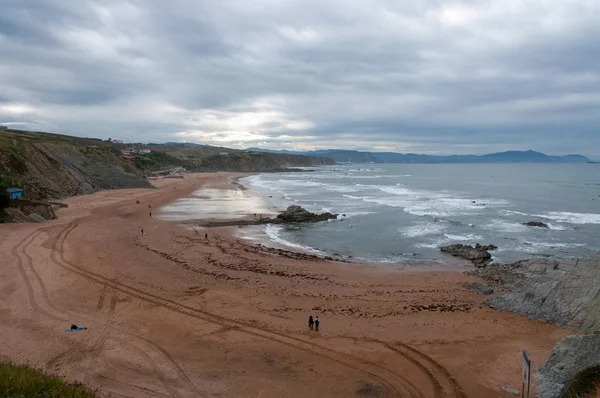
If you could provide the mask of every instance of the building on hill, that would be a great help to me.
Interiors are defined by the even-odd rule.
[[[11,199],[21,199],[23,196],[23,190],[19,188],[7,188],[6,191]]]

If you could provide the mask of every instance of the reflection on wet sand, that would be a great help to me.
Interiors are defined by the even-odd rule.
[[[182,198],[161,208],[159,218],[171,221],[181,221],[193,219],[208,219],[212,218],[225,219],[232,219],[252,216],[255,214],[259,214],[263,216],[270,216],[275,214],[274,209],[269,209],[268,204],[259,197],[249,195],[245,190],[237,189],[224,189],[206,188],[193,192],[192,197]]]

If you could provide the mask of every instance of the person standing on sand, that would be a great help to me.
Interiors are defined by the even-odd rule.
[[[311,316],[310,314],[308,322],[309,326],[309,329],[312,330],[313,330],[313,326],[314,322],[312,314]]]
[[[152,217],[152,213],[150,211],[149,215],[150,219]]]
[[[314,321],[315,329],[315,331],[319,331],[319,327],[320,321],[318,315]]]
[[[208,240],[208,235],[209,234],[205,233],[205,240]]]

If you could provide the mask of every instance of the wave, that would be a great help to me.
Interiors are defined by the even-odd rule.
[[[509,221],[501,219],[493,219],[482,225],[481,226],[483,229],[507,233],[517,233],[530,232],[532,228],[522,225],[521,223]]]
[[[446,226],[442,224],[438,223],[423,223],[404,228],[399,230],[402,235],[407,238],[414,238],[438,234],[445,230]]]
[[[524,244],[516,248],[516,251],[523,252],[531,254],[537,254],[546,252],[549,250],[564,250],[578,248],[587,246],[585,244],[577,243],[568,243],[546,242],[531,242],[523,241]]]
[[[504,210],[503,213],[508,215],[512,214],[517,215],[521,215],[529,217],[536,217],[561,223],[572,224],[600,224],[600,214],[594,213],[559,212],[553,211],[540,214],[534,214],[508,210]],[[565,228],[560,226],[549,227],[558,230]]]
[[[444,234],[445,237],[453,241],[479,241],[483,239],[483,237],[479,235],[471,234],[460,235],[456,234]]]
[[[283,227],[271,224],[268,224],[265,228],[265,232],[271,241],[279,244],[285,246],[295,249],[314,254],[323,255],[328,255],[324,252],[315,248],[294,243],[282,238],[279,233],[283,230]]]
[[[546,218],[560,223],[579,224],[600,224],[600,214],[590,213],[584,213],[562,212],[550,212],[543,216],[541,216]]]

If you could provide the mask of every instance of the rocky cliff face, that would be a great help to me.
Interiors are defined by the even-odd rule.
[[[532,259],[505,265],[489,265],[472,273],[489,281],[503,290],[486,298],[485,303],[494,308],[512,312],[582,332],[600,331],[600,255],[592,259],[577,260]]]
[[[253,152],[246,152],[239,151],[229,153],[226,155],[213,155],[198,159],[194,162],[188,163],[187,167],[195,171],[227,171],[250,172],[261,172],[284,171],[289,168],[294,167],[308,167],[318,165],[331,165],[336,163],[332,159],[315,156],[307,156],[280,154]]]
[[[564,394],[569,387],[569,384],[574,382],[583,372],[600,367],[600,334],[593,334],[581,336],[569,336],[560,341],[553,349],[548,359],[536,377],[538,380],[538,384],[536,388],[536,396],[539,398],[551,398],[585,396],[577,394]]]
[[[19,201],[14,203],[9,207],[0,209],[0,222],[30,223],[31,222],[44,222],[48,220],[57,219],[52,205],[45,203],[39,203],[27,201]]]
[[[150,187],[149,183],[143,178],[142,173],[131,161],[123,158],[118,148],[98,140],[80,139],[73,137],[37,133],[15,132],[9,131],[0,134],[0,177],[24,188],[24,196],[29,199],[57,199],[76,195],[87,194],[104,189]]]

